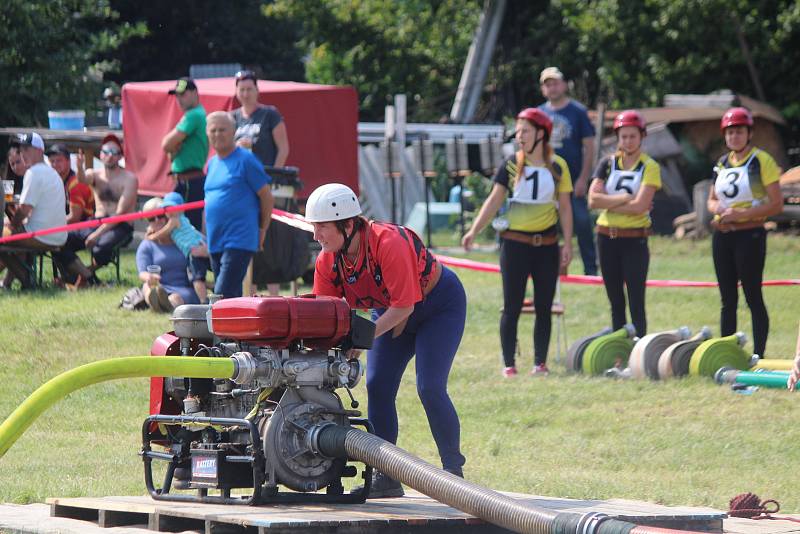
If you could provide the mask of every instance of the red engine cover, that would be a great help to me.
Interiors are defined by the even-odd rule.
[[[293,341],[302,339],[311,347],[328,348],[337,346],[350,330],[350,309],[347,303],[341,298],[322,296],[306,296],[302,297],[244,297],[221,300],[213,305],[211,309],[212,328],[215,335],[224,338],[254,343],[267,344],[275,348],[284,348]]]

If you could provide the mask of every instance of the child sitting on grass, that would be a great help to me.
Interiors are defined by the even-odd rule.
[[[181,251],[187,257],[192,276],[192,284],[201,303],[206,303],[208,299],[207,295],[206,274],[210,269],[210,264],[207,247],[204,236],[191,223],[184,212],[172,212],[166,214],[168,221],[164,227],[147,237],[156,240],[167,234]],[[166,194],[160,206],[164,208],[183,204],[183,198],[179,193],[174,192]]]

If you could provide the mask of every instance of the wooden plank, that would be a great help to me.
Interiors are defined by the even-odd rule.
[[[56,504],[51,504],[50,513],[50,517],[57,517],[75,519],[86,521],[97,521],[98,517],[98,511],[95,509],[80,507],[67,506]]]
[[[783,534],[800,532],[800,523],[789,521],[775,519],[767,520],[758,520],[742,518],[728,518],[723,521],[723,528],[725,533],[740,534]],[[800,516],[792,516],[796,518],[800,518]]]
[[[122,526],[139,525],[147,525],[149,521],[149,514],[126,511],[120,511],[101,509],[98,512],[98,525],[103,528]]]
[[[117,517],[130,519],[148,517],[150,528],[160,531],[171,531],[191,529],[203,532],[264,532],[297,532],[313,530],[317,532],[397,532],[411,530],[415,532],[455,531],[480,532],[494,527],[410,489],[405,497],[394,499],[376,499],[357,505],[332,505],[321,503],[272,505],[258,507],[158,501],[145,497],[124,497],[61,499],[48,499],[52,506],[69,513],[104,511],[111,518]],[[507,493],[528,504],[561,512],[584,513],[591,511],[601,512],[642,525],[710,531],[721,531],[724,513],[710,508],[698,507],[670,507],[639,501],[616,499],[603,501],[566,499]],[[131,516],[114,516],[112,512],[130,512]]]

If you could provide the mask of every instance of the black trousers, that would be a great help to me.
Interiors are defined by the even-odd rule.
[[[721,299],[720,331],[722,336],[733,335],[737,329],[738,284],[740,281],[746,301],[751,313],[753,334],[754,353],[763,357],[767,341],[769,326],[769,319],[761,288],[766,255],[766,230],[762,228],[734,231],[725,233],[716,231],[712,237],[712,253]]]
[[[113,250],[116,246],[132,237],[133,227],[125,221],[115,225],[100,236],[92,250],[93,257],[97,266],[102,267],[110,263],[113,255]],[[97,228],[83,228],[69,232],[66,242],[59,253],[54,253],[54,257],[61,266],[66,267],[78,258],[76,252],[85,248],[85,239]]]
[[[559,248],[557,244],[537,247],[510,240],[503,240],[500,253],[500,264],[503,288],[504,304],[500,322],[500,334],[503,357],[506,367],[515,366],[515,357],[518,322],[524,299],[528,278],[532,277],[533,281],[535,314],[533,338],[535,361],[537,365],[546,362],[551,333],[551,310],[559,273]]]
[[[612,328],[616,331],[626,325],[626,306],[625,289],[627,289],[631,320],[639,337],[644,336],[647,331],[647,324],[645,306],[645,289],[650,257],[647,238],[612,238],[598,233],[597,239],[600,264],[605,289],[611,306]]]

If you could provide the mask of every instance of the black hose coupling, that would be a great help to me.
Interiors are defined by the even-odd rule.
[[[315,453],[330,458],[349,458],[345,449],[345,441],[348,433],[352,428],[343,426],[330,422],[326,422],[314,426],[307,432],[308,447]]]

